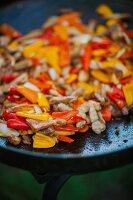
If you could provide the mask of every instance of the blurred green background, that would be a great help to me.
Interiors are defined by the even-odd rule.
[[[128,165],[128,166],[111,170],[95,173],[87,174],[80,176],[75,176],[69,179],[69,180],[63,187],[59,195],[59,200],[97,200],[133,200],[133,165]],[[32,175],[28,172],[10,167],[0,164],[0,200],[41,200],[42,192],[45,185],[39,185],[35,180]]]

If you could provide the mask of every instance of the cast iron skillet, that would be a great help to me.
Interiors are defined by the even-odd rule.
[[[129,163],[133,161],[133,128],[132,117],[131,115],[121,120],[113,121],[108,124],[106,132],[100,135],[96,135],[90,131],[85,134],[78,134],[74,136],[75,142],[71,144],[60,143],[53,148],[47,149],[33,150],[32,148],[25,145],[22,145],[18,147],[14,147],[8,144],[5,139],[0,138],[0,161],[4,163],[24,169],[39,172],[47,172],[78,173],[82,173],[110,168]],[[48,17],[57,13],[58,9],[65,7],[73,8],[83,14],[83,20],[86,21],[89,17],[94,18],[94,17],[98,18],[94,11],[97,5],[106,1],[96,0],[98,1],[90,0],[57,0],[59,1],[51,0],[46,1],[40,0],[31,0],[27,1],[22,1],[11,3],[7,6],[3,6],[0,10],[0,24],[4,22],[9,23],[15,27],[23,33],[25,33],[31,29],[39,27],[44,21]],[[122,12],[128,12],[132,13],[133,2],[129,0],[118,0],[116,1],[112,0],[107,2],[115,11]]]

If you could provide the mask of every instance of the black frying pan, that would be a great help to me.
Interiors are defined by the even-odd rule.
[[[84,134],[76,134],[75,138],[75,142],[71,144],[60,143],[53,148],[47,149],[33,150],[30,146],[22,145],[18,147],[14,147],[8,144],[5,139],[0,138],[0,161],[4,163],[24,169],[39,172],[52,172],[73,173],[77,174],[82,173],[110,168],[125,164],[133,161],[133,128],[132,117],[131,115],[123,119],[116,121],[114,120],[108,124],[106,132],[100,135],[97,135],[89,131],[88,133]],[[133,6],[133,2],[129,0],[113,0],[109,1],[99,0],[93,1],[95,0],[56,0],[58,1],[52,0],[33,0],[25,1],[19,1],[11,3],[7,6],[0,7],[0,24],[5,22],[9,23],[15,27],[23,33],[25,33],[31,29],[39,27],[44,21],[48,17],[57,13],[58,9],[64,7],[74,8],[75,10],[80,11],[83,15],[83,19],[85,22],[89,18],[98,18],[94,11],[96,7],[99,3],[107,2],[112,7],[114,11],[123,12],[127,12],[132,13]]]

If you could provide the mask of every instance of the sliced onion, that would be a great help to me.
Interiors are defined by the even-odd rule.
[[[52,80],[57,80],[58,76],[58,75],[55,70],[54,68],[50,68],[48,72]]]
[[[24,84],[24,88],[25,87],[34,91],[39,92],[41,90],[33,84],[29,82],[27,82]]]
[[[34,108],[34,109],[37,114],[41,114],[42,112],[41,108],[40,107],[35,105]]]
[[[19,132],[13,129],[8,128],[6,124],[0,123],[0,136],[5,137],[12,135],[17,136],[19,136]]]
[[[88,43],[91,39],[91,36],[88,34],[80,34],[80,35],[73,37],[71,41],[74,43],[79,44],[84,44]]]

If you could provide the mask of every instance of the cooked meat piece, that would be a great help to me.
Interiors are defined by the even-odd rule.
[[[80,121],[82,122],[77,122],[76,125],[77,128],[82,128],[86,125],[86,121]]]
[[[92,130],[97,134],[99,134],[105,130],[106,128],[105,124],[97,120],[98,121],[93,122],[92,125]]]
[[[58,91],[54,89],[50,89],[49,92],[50,95],[57,96],[62,96]]]
[[[77,97],[73,96],[63,96],[61,97],[54,97],[49,100],[50,104],[58,103],[62,102],[63,103],[67,103],[65,104],[75,102],[77,99]]]
[[[80,116],[86,120],[88,120],[88,118],[86,114],[89,110],[90,104],[89,106],[89,102],[86,102],[84,103],[80,106],[78,107],[79,115]]]
[[[22,142],[27,145],[31,145],[31,141],[32,143],[31,138],[29,135],[22,136],[22,139],[23,137]]]
[[[94,95],[98,101],[102,103],[103,105],[105,103],[105,99],[100,93],[96,92],[95,91]]]
[[[85,89],[84,87],[80,88],[79,88],[75,90],[72,94],[72,96],[74,96],[78,97],[82,95]]]
[[[51,126],[61,126],[66,125],[66,120],[62,119],[58,119],[45,121],[42,121],[30,119],[27,118],[26,120],[29,125],[32,129],[33,131],[37,131],[47,128]]]
[[[21,138],[18,136],[11,135],[7,137],[7,138],[9,142],[10,143],[14,145],[19,145],[21,142]]]
[[[89,114],[91,122],[92,123],[98,120],[98,115],[95,108],[93,104],[91,104],[89,110]]]
[[[50,127],[40,130],[40,134],[41,133],[48,135],[54,132],[55,130],[53,126],[50,126]]]
[[[57,110],[60,111],[66,111],[67,110],[68,111],[73,109],[69,106],[63,103],[59,103],[57,106]]]
[[[32,67],[32,62],[29,60],[23,60],[18,62],[14,65],[14,69],[18,71],[21,70],[26,69],[30,67]]]
[[[0,36],[0,46],[5,46],[9,44],[10,40],[10,38],[6,36]]]
[[[28,108],[31,107],[29,108],[34,108],[34,104],[20,104],[18,105],[12,106],[12,107],[7,109],[6,111],[9,112],[16,112],[28,107]]]
[[[92,100],[89,100],[89,104],[90,106],[93,105],[96,110],[97,111],[98,111],[102,108],[101,107],[100,103]]]

